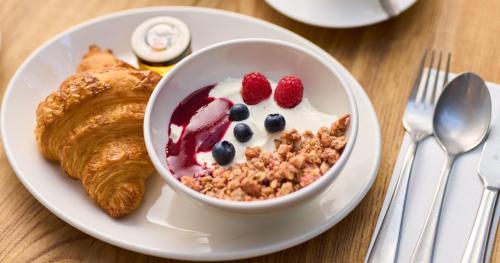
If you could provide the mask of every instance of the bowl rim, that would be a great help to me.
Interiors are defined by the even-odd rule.
[[[208,204],[226,210],[240,211],[265,210],[298,202],[319,192],[323,189],[326,189],[343,168],[349,157],[355,144],[358,130],[358,112],[356,103],[351,90],[337,70],[318,55],[300,46],[279,40],[264,38],[241,38],[232,40],[220,42],[201,49],[193,53],[181,61],[161,79],[152,93],[148,101],[144,117],[144,122],[143,129],[146,148],[150,158],[156,170],[172,189],[178,193],[182,193],[190,197],[199,202]],[[342,154],[336,164],[329,169],[327,173],[323,175],[308,186],[286,195],[275,198],[263,200],[257,200],[249,202],[226,200],[211,197],[196,191],[184,185],[176,178],[171,173],[162,163],[157,155],[153,145],[151,133],[151,114],[160,92],[168,81],[185,65],[191,63],[200,55],[215,49],[224,48],[228,46],[242,44],[251,42],[256,43],[278,45],[301,52],[315,59],[336,76],[347,95],[351,109],[350,135]]]

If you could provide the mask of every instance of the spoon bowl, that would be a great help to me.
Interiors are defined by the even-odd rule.
[[[448,154],[455,155],[469,151],[479,145],[485,137],[489,128],[491,117],[491,99],[485,83],[479,76],[473,73],[463,73],[451,81],[443,92],[436,106],[433,121],[434,133],[438,141]]]

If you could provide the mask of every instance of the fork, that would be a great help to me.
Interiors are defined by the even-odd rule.
[[[403,116],[403,125],[410,138],[410,143],[407,149],[402,167],[398,175],[397,183],[389,201],[389,205],[384,214],[379,230],[374,233],[372,244],[365,259],[365,263],[396,262],[402,225],[405,211],[405,207],[412,166],[416,151],[420,142],[433,134],[432,120],[436,102],[444,86],[448,81],[451,55],[448,52],[445,73],[441,84],[439,84],[439,73],[441,68],[442,56],[441,51],[439,54],[434,83],[431,83],[431,76],[435,58],[435,50],[431,52],[426,78],[424,69],[429,56],[426,49],[420,63],[418,73]]]

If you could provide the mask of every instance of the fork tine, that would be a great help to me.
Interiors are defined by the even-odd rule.
[[[446,61],[445,70],[443,74],[443,80],[440,86],[439,84],[437,90],[438,94],[436,94],[436,97],[434,101],[434,104],[436,104],[438,100],[440,95],[444,89],[448,81],[450,70],[451,57],[451,53],[447,51],[446,56]]]
[[[430,99],[430,97],[428,93],[429,92],[428,90],[431,73],[431,71],[433,67],[435,51],[433,49],[431,55],[430,63],[427,69],[427,76],[423,90],[423,93],[420,99],[417,103],[424,101],[429,101]]]
[[[441,67],[442,52],[439,52],[439,54],[437,66],[435,75],[434,86],[432,90],[432,93],[430,97],[431,99],[429,103],[431,105],[436,103],[441,91],[441,90],[438,86],[439,79]]]
[[[409,102],[413,102],[416,101],[417,95],[419,92],[421,82],[423,74],[423,71],[424,67],[428,52],[428,50],[425,50],[423,56],[422,56],[418,71],[411,94],[408,100]]]
[[[448,82],[449,74],[450,70],[450,66],[451,54],[452,53],[448,52],[447,61],[446,67],[444,80],[443,85],[443,89],[444,87]]]

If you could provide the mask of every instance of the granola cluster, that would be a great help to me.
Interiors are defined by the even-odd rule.
[[[285,195],[303,188],[312,183],[328,171],[338,160],[347,142],[346,132],[350,119],[350,115],[345,115],[332,124],[330,128],[322,127],[315,134],[309,130],[301,134],[294,129],[283,132],[279,139],[275,141],[275,149],[274,153],[263,151],[257,147],[248,147],[245,153],[247,161],[243,163],[235,164],[229,167],[221,167],[216,165],[203,174],[192,177],[187,176],[181,177],[181,182],[194,190],[210,196],[222,199],[238,201],[248,201],[270,199]]]

